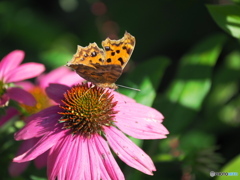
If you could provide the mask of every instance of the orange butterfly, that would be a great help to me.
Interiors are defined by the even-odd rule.
[[[72,60],[66,65],[74,69],[77,73],[79,75],[83,78],[99,87],[106,88],[116,89],[119,87],[115,83],[121,75],[124,68],[128,62],[134,49],[135,43],[135,37],[129,33],[125,31],[124,37],[118,40],[112,40],[108,38],[106,40],[102,41],[102,45],[104,49],[98,47],[97,43],[90,43],[87,47],[78,46],[77,52],[73,56]]]

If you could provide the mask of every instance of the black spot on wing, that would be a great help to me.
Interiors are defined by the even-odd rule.
[[[123,59],[121,58],[122,57],[118,58],[118,62],[119,60],[122,66],[124,63]]]
[[[110,51],[112,49],[108,46],[103,47],[105,48],[105,51]]]
[[[97,54],[94,50],[91,54],[92,57],[95,57]]]

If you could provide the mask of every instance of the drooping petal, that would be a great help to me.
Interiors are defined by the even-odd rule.
[[[101,179],[108,180],[112,180],[108,173],[106,168],[102,162],[101,157],[100,159],[100,155],[98,158],[100,163],[99,164],[101,175],[100,174],[101,178]]]
[[[19,163],[15,162],[11,162],[11,163],[8,169],[9,173],[11,176],[12,177],[16,177],[22,174],[28,167],[30,163],[31,162],[25,162]]]
[[[94,143],[93,137],[86,139],[88,152],[89,156],[88,159],[89,157],[89,167],[88,165],[89,172],[88,179],[97,180],[101,179],[100,178],[100,174],[99,159],[98,157],[99,155],[97,151],[95,141]]]
[[[59,126],[58,121],[58,120],[62,116],[57,113],[58,112],[62,110],[57,106],[53,106],[48,108],[47,108],[35,114],[34,114],[27,118],[27,124],[20,130],[16,133],[15,132],[15,136],[14,136],[16,140],[24,140],[28,139],[42,136],[52,131]]]
[[[85,139],[82,138],[78,136],[72,136],[70,133],[67,137],[66,135],[63,140],[59,142],[51,149],[48,160],[48,178],[51,180],[55,180],[56,178],[59,180],[84,179],[84,175],[85,167],[87,166],[86,159],[89,155],[87,154],[86,145]]]
[[[0,79],[2,79],[5,75],[6,74],[12,70],[19,66],[19,64],[23,61],[25,53],[23,52],[25,51],[18,50],[14,50],[4,57],[0,63]]]
[[[106,127],[104,128],[106,135],[107,141],[109,142],[110,146],[120,159],[130,166],[144,173],[149,175],[153,175],[152,171],[156,170],[154,165],[150,157],[141,149],[137,146],[121,132],[115,128],[113,127]]]
[[[47,160],[49,151],[47,151],[37,157],[36,158],[34,161],[35,166],[39,169],[40,169],[47,166]],[[35,139],[37,139],[36,137]]]
[[[9,167],[9,172],[12,177],[14,177],[18,176],[24,172],[28,166],[30,162],[25,162],[21,163],[11,162],[11,163]],[[23,153],[35,145],[37,141],[35,141],[39,139],[38,138],[34,138],[29,140],[23,141],[18,150],[17,154],[16,154],[17,156]],[[46,162],[46,159],[45,160]]]
[[[115,124],[125,133],[135,138],[142,139],[159,139],[166,138],[166,134],[168,134],[169,133],[167,129],[162,125],[163,118],[164,118],[161,113],[154,109],[137,103],[131,103],[127,102],[127,103],[118,104],[115,108],[118,112],[115,116]]]
[[[23,64],[16,68],[17,69],[12,70],[6,74],[5,75],[5,80],[7,83],[20,81],[35,77],[41,74],[45,69],[44,65],[39,63],[36,63],[31,62]]]
[[[106,141],[100,136],[95,136],[93,139],[96,145],[96,148],[100,158],[100,168],[102,169],[101,174],[101,176],[104,180],[103,176],[106,177],[110,177],[111,180],[123,180],[125,179],[123,174],[117,163],[114,158],[112,154]],[[106,173],[107,171],[108,175]]]
[[[51,84],[46,88],[46,92],[49,97],[57,103],[61,104],[62,103],[61,101],[64,97],[63,95],[66,91],[70,89],[71,88],[65,85],[57,84]]]
[[[66,175],[66,171],[67,169],[62,167],[66,164],[67,166],[70,154],[72,154],[72,150],[74,146],[72,137],[70,136],[65,136],[60,140],[52,147],[49,153],[47,165],[47,169],[48,179],[50,180],[54,180],[57,178],[60,180],[64,179],[64,178]],[[76,159],[71,160],[74,162],[75,160]],[[74,145],[77,146],[77,144]]]
[[[56,129],[56,130],[47,134],[40,139],[34,146],[24,153],[18,156],[13,159],[14,162],[20,162],[18,163],[29,161],[34,159],[48,150],[53,146],[55,145],[57,141],[63,137],[64,137],[67,132],[61,129]]]
[[[79,136],[77,137],[73,137],[74,141],[71,142],[73,143],[72,145],[73,147],[70,155],[69,158],[68,164],[65,164],[64,169],[68,170],[66,176],[69,177],[69,180],[74,179],[86,179],[84,178],[84,174],[85,168],[86,160],[89,155],[86,149],[86,144],[83,138]],[[62,176],[63,178],[61,179],[65,179],[67,177]],[[77,145],[74,145],[75,144]]]
[[[84,170],[83,175],[84,173],[84,179],[89,179],[93,178],[90,176],[92,175],[90,171],[90,167],[89,154],[88,145],[87,140],[83,141],[82,142],[83,147],[82,152],[84,149],[85,153],[85,157],[84,160],[85,164],[84,166]]]
[[[11,107],[10,107],[6,110],[6,114],[0,117],[0,127],[3,125],[9,120],[15,116],[19,114],[17,110],[15,108]]]
[[[36,101],[32,94],[31,94],[23,89],[17,87],[13,87],[8,89],[7,90],[7,94],[10,98],[11,99],[12,99],[20,103],[30,106],[34,106],[36,103]]]

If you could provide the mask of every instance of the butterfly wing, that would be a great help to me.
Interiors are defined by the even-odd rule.
[[[121,75],[124,68],[129,60],[135,45],[135,39],[133,36],[126,32],[123,38],[118,40],[111,40],[108,38],[101,43],[104,48],[104,50],[98,47],[96,43],[90,43],[87,47],[78,46],[77,52],[74,55],[71,61],[66,64],[70,67],[75,69],[78,74],[85,79],[101,87],[107,87],[115,89],[118,87],[114,84]]]
[[[102,65],[104,61],[105,55],[103,49],[99,48],[97,44],[95,43],[90,43],[87,47],[78,46],[77,51],[73,56],[73,57],[70,62],[67,63],[67,66],[71,67],[74,69],[76,68],[74,67],[80,64],[87,66],[93,67],[94,68],[93,64],[98,64]]]
[[[78,46],[77,51],[73,56],[72,60],[66,64],[68,66],[74,69],[80,76],[88,81],[94,83],[94,84],[105,81],[104,80],[104,77],[102,76],[103,72],[98,69],[99,66],[103,65],[104,59],[105,58],[103,49],[99,48],[96,43],[90,43],[87,47]]]
[[[130,58],[135,46],[135,37],[130,34],[131,33],[125,32],[124,37],[118,40],[112,40],[108,38],[102,42],[102,45],[105,51],[105,61],[102,63],[105,65],[113,64],[116,65],[120,65],[123,70]]]

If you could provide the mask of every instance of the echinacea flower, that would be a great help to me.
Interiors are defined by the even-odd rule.
[[[24,56],[24,52],[20,50],[15,50],[10,53],[3,58],[0,63],[0,107],[6,106],[7,105],[9,100],[12,99],[20,103],[26,104],[31,106],[35,104],[36,102],[32,95],[20,88],[16,87],[12,87],[12,83],[13,83],[35,77],[42,73],[45,69],[44,65],[37,63],[31,62],[19,65],[23,60]]]
[[[21,106],[27,113],[29,115],[33,114],[37,112],[50,106],[55,104],[55,102],[48,98],[45,92],[45,88],[51,83],[56,83],[65,85],[70,86],[80,83],[84,81],[84,79],[80,77],[74,72],[72,71],[68,68],[63,66],[53,70],[48,73],[42,74],[36,78],[36,82],[34,83],[33,83],[29,81],[24,81],[16,83],[16,85],[21,87],[33,95],[36,100],[36,104],[34,106],[30,106],[23,104],[21,104]]]
[[[56,104],[56,103],[49,98],[48,98],[46,93],[45,92],[45,88],[51,83],[58,83],[68,85],[70,86],[79,83],[83,81],[85,79],[80,78],[77,74],[66,67],[60,67],[48,73],[44,74],[42,74],[36,78],[36,82],[34,85],[32,82],[28,81],[24,81],[16,83],[15,82],[16,85],[21,87],[33,95],[36,100],[36,104],[33,106],[29,106],[25,104],[20,104],[21,108],[25,113],[25,114],[30,115],[39,112],[39,111]],[[9,172],[12,177],[18,176],[28,167],[29,163],[30,162],[18,163],[12,162],[9,167]],[[34,146],[32,145],[40,139],[38,138],[34,138],[23,142],[17,152],[17,155],[22,153],[28,148]],[[34,160],[34,164],[38,169],[43,167],[46,166],[47,158],[47,153],[45,153],[40,156]],[[6,113],[6,117],[4,116],[2,120],[0,117],[0,123],[7,118],[10,118],[14,116],[14,113],[19,114],[20,112],[15,111],[11,109]],[[23,115],[22,118],[24,118]]]
[[[117,156],[128,165],[146,174],[153,175],[152,171],[156,170],[151,158],[122,133],[125,133],[135,138],[142,139],[160,139],[165,138],[168,133],[167,129],[162,125],[163,117],[161,113],[154,109],[137,103],[133,100],[114,91],[97,87],[90,84],[80,84],[72,87],[56,84],[51,84],[46,90],[49,97],[53,99],[58,105],[47,108],[29,117],[26,126],[14,135],[16,140],[28,140],[34,138],[40,138],[37,142],[25,152],[14,158],[14,161],[19,163],[33,160],[45,152],[49,151],[47,163],[47,172],[49,180],[74,180],[78,179],[97,180],[102,179],[107,180],[124,179],[124,175],[115,160],[111,152],[110,148],[114,151]]]

